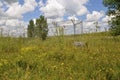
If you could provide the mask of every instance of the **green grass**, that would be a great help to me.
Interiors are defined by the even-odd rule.
[[[76,35],[75,40],[73,36],[57,37],[49,37],[46,41],[42,41],[39,39],[16,38],[9,38],[11,37],[4,38],[0,38],[0,80],[120,80],[120,36],[116,37],[111,36],[106,33],[101,33],[97,34],[96,32],[96,34]],[[88,46],[89,47],[83,46],[85,47],[77,47],[73,45],[74,41],[87,42]]]

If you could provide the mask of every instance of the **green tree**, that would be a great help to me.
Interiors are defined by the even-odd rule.
[[[119,35],[120,35],[120,0],[103,0],[103,5],[104,3],[105,7],[108,7],[108,12],[107,13],[110,17],[111,15],[114,16],[111,21],[111,29],[110,29],[112,33],[112,35],[116,36]]]
[[[30,20],[29,23],[27,30],[27,33],[28,37],[35,37],[35,33],[34,26],[35,28],[34,21],[32,20]]]
[[[43,16],[41,14],[40,18],[36,19],[36,36],[42,39],[43,40],[45,40],[47,36],[48,32],[48,28],[47,19]]]

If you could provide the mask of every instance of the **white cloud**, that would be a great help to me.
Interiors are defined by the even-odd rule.
[[[0,0],[0,19],[4,14],[4,9],[2,8],[3,4]]]
[[[84,28],[93,28],[94,26],[94,22],[84,22]]]
[[[18,19],[5,19],[7,20],[3,19],[5,20],[0,20],[0,28],[4,29],[3,30],[3,34],[7,35],[10,34],[11,35],[12,34],[18,36],[24,33],[26,33],[25,30],[27,28],[27,24],[29,24],[25,22]]]
[[[0,25],[5,26],[11,28],[12,27],[16,28],[20,27],[24,27],[22,28],[26,27],[27,23],[18,19],[3,19],[1,20],[0,21]]]
[[[84,23],[84,27],[86,31],[87,29],[89,33],[89,30],[91,32],[95,32],[96,30],[96,26],[95,22],[97,21],[98,23],[99,28],[100,26],[99,31],[105,31],[105,29],[109,29],[109,27],[108,20],[112,19],[110,17],[105,15],[105,12],[101,11],[100,12],[96,11],[93,11],[93,12],[86,15],[86,21]]]
[[[47,23],[58,22],[63,21],[65,19],[58,17],[60,18],[51,19],[47,19]]]
[[[40,11],[42,11],[46,17],[51,18],[63,17],[65,15],[72,16],[73,15],[80,16],[85,14],[89,12],[88,11],[86,7],[85,8],[85,4],[87,4],[88,0],[47,0],[46,3],[42,4],[44,3],[42,2],[39,3],[43,6],[40,6]]]
[[[68,26],[68,28],[67,27],[69,33],[73,32],[73,25],[71,21],[65,22],[59,22],[64,20],[64,16],[68,18],[65,18],[69,20],[73,19],[78,20],[78,16],[81,16],[87,14],[86,17],[86,21],[93,21],[93,22],[87,22],[83,23],[84,28],[93,29],[95,29],[94,22],[94,21],[99,21],[102,20],[104,22],[109,20],[110,18],[107,16],[105,16],[104,12],[100,11],[101,12],[95,11],[94,11],[91,13],[89,13],[89,12],[86,6],[85,6],[89,0],[45,0],[47,1],[42,0],[38,3],[37,4],[36,0],[24,0],[24,2],[21,6],[21,4],[19,4],[18,0],[2,0],[2,3],[1,0],[0,1],[0,28],[2,28],[4,29],[4,33],[6,33],[10,31],[11,34],[15,33],[15,35],[19,35],[25,31],[22,29],[26,29],[27,31],[27,23],[23,21],[22,22],[23,14],[34,11],[37,6],[38,8],[38,4],[39,4],[40,10],[48,19],[47,20],[48,23],[52,23],[54,21],[58,21],[58,25],[61,26]],[[3,2],[5,6],[6,5],[3,9],[2,5],[3,7]],[[69,28],[69,26],[70,26],[72,27]],[[8,7],[7,8],[7,9],[4,8]],[[33,19],[34,21],[36,20],[34,19]]]
[[[74,14],[73,16],[70,16],[69,15],[68,20],[75,19],[73,20],[78,20],[78,19]]]
[[[39,4],[40,7],[44,6],[43,0],[40,0],[38,4]]]
[[[97,21],[101,19],[104,15],[104,12],[103,11],[99,12],[97,11],[93,11],[92,14],[87,14],[86,19],[87,17],[87,21]]]
[[[49,18],[54,17],[52,18],[62,17],[64,14],[65,13],[64,6],[63,6],[60,4],[55,0],[48,0],[46,4],[46,6],[42,6],[40,9],[44,14],[46,17],[51,17]]]
[[[16,18],[22,18],[21,5],[20,6],[18,2],[15,3],[13,3],[6,12],[6,13],[9,17]]]
[[[34,0],[24,0],[24,5],[21,5],[17,2],[16,2],[12,4],[11,5],[6,12],[6,13],[9,17],[18,18],[22,18],[23,16],[22,15],[28,12],[34,11],[35,7],[37,6],[37,2]]]
[[[6,24],[5,25],[10,27],[13,26],[11,27],[16,27],[20,25],[19,23],[21,22],[17,19],[8,19],[10,20],[6,20]]]
[[[61,5],[63,5],[66,11],[66,14],[72,16],[70,15],[75,15],[80,16],[86,14],[88,11],[86,7],[83,5],[85,4],[89,1],[87,0],[58,0],[56,1],[60,2]]]
[[[3,5],[1,1],[0,2],[0,7]]]
[[[0,17],[4,15],[4,12],[2,8],[0,8]]]
[[[109,21],[111,21],[111,19],[115,16],[107,16],[106,14],[106,16],[102,18],[102,22],[101,25],[102,25],[104,29],[107,29],[104,31],[109,30],[110,26]]]
[[[34,0],[24,0],[24,4],[22,5],[19,4],[18,0],[4,0],[3,3],[0,1],[0,28],[3,28],[3,32],[4,34],[8,34],[8,32],[13,33],[11,34],[15,33],[15,35],[20,35],[25,31],[22,29],[27,29],[27,24],[29,23],[22,21],[21,17],[22,19],[23,15],[24,14],[28,12],[33,11],[34,11],[37,5],[37,2]],[[7,7],[8,9],[6,10],[3,8]],[[3,6],[2,8],[3,4],[5,4],[4,7]]]
[[[108,16],[106,15],[102,20],[103,22],[107,22],[111,20],[114,16]]]
[[[7,3],[10,4],[18,1],[19,0],[3,0]]]
[[[77,11],[77,15],[83,15],[87,13],[88,13],[88,11],[86,7],[85,6],[81,6],[78,12]]]
[[[0,20],[0,25],[4,25],[5,24],[5,20],[1,19]]]

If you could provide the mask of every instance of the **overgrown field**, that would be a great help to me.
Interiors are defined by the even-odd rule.
[[[0,80],[120,80],[120,36],[114,38],[105,33],[101,33],[99,34],[78,35],[75,38],[75,40],[73,36],[55,37],[50,37],[45,41],[41,41],[40,39],[36,39],[16,38],[0,38]],[[74,41],[83,42],[85,42],[89,45],[80,47],[74,46]]]

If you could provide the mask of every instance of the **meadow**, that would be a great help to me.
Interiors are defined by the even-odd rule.
[[[94,34],[76,35],[74,39],[74,36],[64,36],[48,37],[46,41],[42,41],[42,40],[38,38],[32,39],[34,38],[20,38],[4,37],[0,37],[0,80],[120,80],[120,36],[114,37],[111,36],[107,33],[96,33]],[[83,42],[85,42],[89,45],[80,47],[73,44],[74,41]]]

